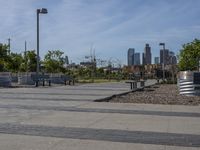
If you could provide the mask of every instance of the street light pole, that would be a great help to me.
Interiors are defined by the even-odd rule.
[[[37,9],[37,61],[36,74],[37,78],[39,74],[39,17],[40,9]],[[38,78],[36,81],[36,88],[38,85]]]
[[[40,60],[39,55],[39,16],[40,12],[42,14],[47,14],[48,12],[46,8],[41,8],[43,9],[37,9],[36,14],[37,12],[37,63],[36,74],[37,78],[38,78],[39,72],[40,71],[39,68],[39,58]],[[38,79],[36,81],[36,88],[38,85]]]
[[[164,63],[164,57],[165,47],[165,43],[161,43],[158,45],[163,46],[163,57],[162,55],[163,59],[162,67],[163,69],[163,82],[165,78],[165,63],[164,65],[165,61]]]

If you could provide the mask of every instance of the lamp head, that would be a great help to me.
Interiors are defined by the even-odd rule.
[[[41,8],[39,13],[46,14],[48,13],[48,10],[46,8],[42,8],[42,10]]]
[[[159,43],[160,46],[164,46],[166,44],[164,43]]]

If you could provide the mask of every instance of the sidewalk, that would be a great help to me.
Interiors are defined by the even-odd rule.
[[[180,150],[198,150],[200,147],[200,106],[191,106],[139,104],[119,103],[93,102],[93,100],[107,97],[129,91],[129,85],[122,83],[103,83],[101,84],[89,84],[77,86],[67,86],[47,88],[40,87],[38,88],[22,88],[0,89],[0,141],[1,149],[8,150],[12,149],[21,150],[34,149],[45,150],[50,149],[63,150],[67,149],[78,150],[82,149],[87,150],[91,149],[100,150],[105,149],[109,150],[114,149],[119,150],[123,149],[130,150],[134,149],[139,150]]]

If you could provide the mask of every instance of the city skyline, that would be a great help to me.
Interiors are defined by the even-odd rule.
[[[9,0],[0,2],[1,7],[0,14],[2,21],[3,19],[0,29],[0,43],[8,43],[7,39],[11,38],[11,50],[18,53],[24,51],[24,42],[27,41],[27,49],[36,49],[36,8],[47,8],[49,13],[46,16],[40,15],[40,53],[42,57],[49,50],[59,49],[65,52],[65,55],[68,55],[70,61],[79,62],[84,58],[84,56],[89,54],[91,45],[94,47],[97,57],[104,59],[117,58],[121,60],[124,65],[127,61],[127,49],[130,47],[134,47],[136,51],[142,53],[146,42],[151,45],[152,58],[159,56],[160,51],[159,42],[166,42],[166,49],[170,49],[176,53],[181,49],[182,44],[190,42],[195,38],[200,38],[200,21],[198,18],[200,4],[200,0],[194,0],[190,1],[184,0],[178,0],[174,1],[170,0],[157,0],[153,1],[147,0],[142,1],[138,0],[131,1],[115,0],[108,1],[104,0],[78,0],[74,1],[70,0],[60,0],[56,1],[50,0],[42,0],[44,1],[32,0],[29,1],[25,0]]]
[[[127,66],[142,65],[159,64],[163,64],[163,57],[164,59],[164,64],[166,65],[173,64],[177,64],[177,57],[174,52],[168,49],[165,49],[163,55],[163,50],[161,47],[159,54],[159,58],[158,56],[154,57],[152,57],[151,52],[151,46],[147,43],[146,43],[144,48],[144,52],[141,52],[141,58],[140,56],[140,52],[135,51],[135,49],[133,48],[129,48],[127,52]],[[143,63],[140,63],[141,62]]]

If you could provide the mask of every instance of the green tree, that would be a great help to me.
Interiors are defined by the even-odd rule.
[[[96,73],[99,78],[104,78],[105,76],[104,69],[102,68],[97,68],[96,71]]]
[[[6,71],[5,68],[5,63],[8,62],[9,57],[8,54],[8,45],[4,44],[1,44],[0,42],[0,71]]]
[[[23,67],[24,65],[24,70],[26,70],[30,72],[35,72],[36,70],[37,63],[37,59],[36,55],[37,57],[35,50],[31,50],[26,52],[26,56],[25,57],[27,58],[23,58],[27,60],[27,67],[25,63],[24,61]]]
[[[5,63],[5,68],[10,71],[13,72],[18,72],[20,69],[21,64],[22,66],[23,58],[21,54],[13,53],[11,53],[7,59],[7,61]]]
[[[64,59],[63,54],[65,53],[59,50],[51,50],[53,51],[48,51],[48,52],[45,56],[44,60],[43,64],[44,62],[44,67],[47,72],[57,73],[60,72],[65,72],[64,65]]]
[[[179,56],[179,70],[198,70],[199,63],[200,59],[200,40],[196,39],[190,43],[184,44]]]

